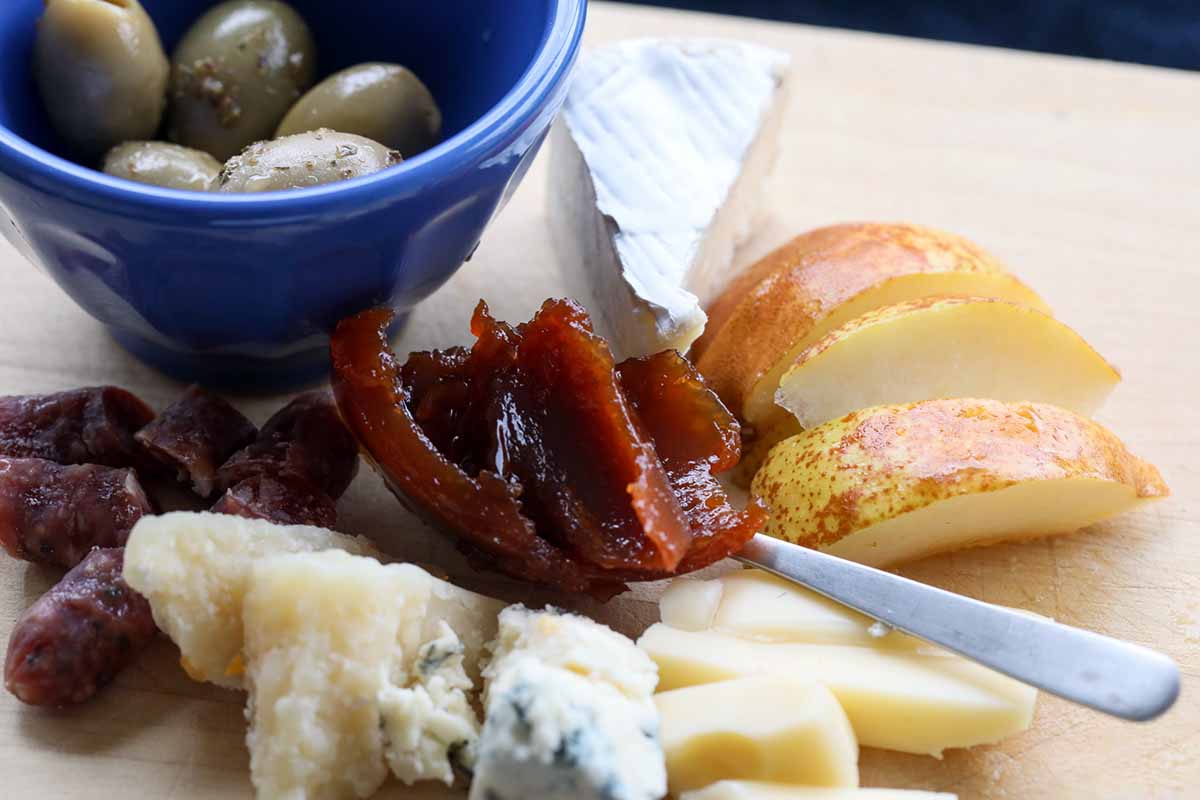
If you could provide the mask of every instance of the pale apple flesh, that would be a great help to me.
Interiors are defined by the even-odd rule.
[[[708,309],[709,323],[703,336],[693,346],[691,354],[700,371],[733,412],[762,429],[778,412],[773,397],[780,377],[802,351],[834,328],[875,308],[933,295],[992,296],[1046,308],[1037,295],[982,249],[963,238],[917,225],[861,223],[832,226],[803,234],[761,260],[731,284]]]
[[[794,415],[802,427],[810,428],[862,408],[940,398],[985,397],[1005,401],[1033,401],[1053,404],[1090,417],[1120,381],[1120,374],[1075,332],[1052,317],[1026,305],[986,298],[928,298],[883,308],[860,317],[836,329],[803,352],[781,379],[775,401]]]
[[[862,292],[831,309],[813,325],[805,335],[796,337],[776,361],[751,383],[743,401],[742,414],[746,420],[760,427],[770,427],[787,413],[776,404],[776,394],[784,375],[806,351],[832,332],[865,314],[887,307],[930,297],[987,297],[1022,304],[1049,315],[1049,308],[1029,287],[1011,275],[980,272],[926,273],[896,277]]]
[[[1155,467],[1131,454],[1117,437],[1095,422],[1051,405],[954,398],[867,409],[815,427],[776,446],[755,478],[751,492],[765,503],[771,514],[766,534],[879,567],[973,545],[1074,531],[1170,493]]]

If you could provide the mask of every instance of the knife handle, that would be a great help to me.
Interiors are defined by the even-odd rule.
[[[802,585],[900,631],[942,647],[1039,689],[1110,715],[1133,721],[1148,721],[1164,713],[1175,702],[1180,690],[1180,673],[1176,664],[1164,655],[1147,648],[977,600],[760,534],[734,558]]]

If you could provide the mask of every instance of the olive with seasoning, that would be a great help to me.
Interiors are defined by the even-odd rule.
[[[119,145],[108,152],[103,162],[102,171],[110,175],[141,183],[170,188],[198,191],[208,191],[213,187],[223,166],[208,153],[165,142],[151,141],[133,141]]]
[[[219,179],[218,191],[247,193],[300,189],[346,180],[371,174],[399,163],[403,160],[400,153],[365,137],[323,129],[254,144],[226,163]]]
[[[311,30],[296,11],[279,0],[234,0],[218,5],[201,17],[187,32],[173,54],[167,132],[172,142],[205,151],[224,162],[254,142],[270,138],[290,107],[314,82],[316,54]]]
[[[338,72],[321,82],[301,98],[283,120],[275,134],[280,137],[325,128],[364,136],[399,151],[408,158],[430,148],[439,141],[442,122],[442,115],[429,89],[412,71],[400,65],[374,62],[357,65]]]
[[[76,155],[91,162],[122,141],[152,138],[158,128],[165,106],[169,67],[156,27],[137,0],[45,0],[45,13],[38,22],[33,55],[33,74],[53,128]]]

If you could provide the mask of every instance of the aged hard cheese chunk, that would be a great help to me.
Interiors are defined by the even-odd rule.
[[[654,664],[628,639],[586,618],[549,611],[536,612],[517,605],[503,611],[492,660],[485,670],[485,718],[470,795],[472,800],[659,800],[667,791],[665,766],[658,736],[658,715],[651,697],[657,678]]]
[[[378,555],[375,549],[367,540],[307,526],[281,526],[266,521],[206,513],[177,512],[142,518],[130,534],[126,547],[124,576],[127,583],[150,601],[157,624],[179,646],[186,669],[193,678],[232,688],[242,687],[242,603],[251,566],[257,561],[272,555],[337,549],[361,555]]]
[[[250,749],[252,779],[260,798],[366,798],[386,780],[385,744],[379,699],[387,684],[402,611],[395,595],[395,577],[378,563],[340,553],[277,556],[252,567],[244,602],[246,681],[250,696],[247,712],[251,725],[247,740]]]
[[[661,737],[666,758],[670,790],[676,794],[705,786],[722,779],[753,779],[814,786],[849,787],[858,786],[858,746],[852,727],[838,701],[825,686],[789,676],[760,676],[668,691],[654,697],[661,717]]]
[[[127,543],[124,575],[127,582],[150,601],[157,623],[180,648],[185,665],[193,678],[240,689],[243,639],[242,604],[252,564],[274,555],[335,550],[377,558],[382,557],[366,539],[306,526],[282,526],[267,521],[204,513],[179,512],[145,519],[133,530]],[[438,623],[445,621],[461,640],[467,673],[476,679],[483,646],[495,633],[497,616],[504,604],[437,579],[416,567],[405,565],[407,580],[406,592],[411,611],[401,629],[403,649],[410,654],[442,634]]]
[[[700,790],[684,793],[680,800],[957,800],[954,794],[923,791],[879,788],[832,788],[804,787],[749,781],[721,781]]]
[[[618,42],[586,56],[579,65],[555,135],[549,204],[555,236],[583,291],[594,296],[594,307],[619,357],[640,356],[672,348],[684,353],[705,327],[704,309],[730,281],[733,249],[750,234],[764,182],[774,162],[783,111],[788,55],[734,40],[639,40]]]
[[[473,768],[480,726],[470,698],[475,686],[464,665],[465,645],[451,624],[430,608],[430,575],[408,564],[381,565],[376,559],[330,550],[269,557],[250,567],[244,601],[245,658],[252,776],[260,797],[334,798],[367,797],[383,782],[389,770],[407,784],[434,779],[451,785],[458,771]],[[493,631],[499,603],[479,598],[479,618],[454,620],[465,631]]]
[[[844,708],[861,745],[938,756],[945,749],[995,742],[1030,726],[1037,692],[1032,688],[966,660],[931,648],[915,650],[887,647],[755,641],[712,631],[684,632],[659,623],[647,631],[638,643],[659,665],[662,689],[666,690],[758,675],[785,675],[826,684]]]

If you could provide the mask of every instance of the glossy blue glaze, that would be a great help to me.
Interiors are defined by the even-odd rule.
[[[563,100],[583,28],[586,0],[336,0],[290,0],[315,31],[321,76],[361,61],[395,61],[409,66],[429,84],[445,115],[445,142],[393,169],[352,181],[302,191],[236,196],[166,190],[112,178],[54,155],[62,149],[47,123],[29,68],[34,28],[44,0],[1,0],[0,5],[0,232],[136,355],[177,378],[251,389],[281,388],[320,379],[328,369],[328,333],[338,319],[371,305],[390,304],[403,313],[443,284],[471,254],[487,226],[525,174]],[[210,0],[143,0],[169,50],[194,19],[215,3]]]

